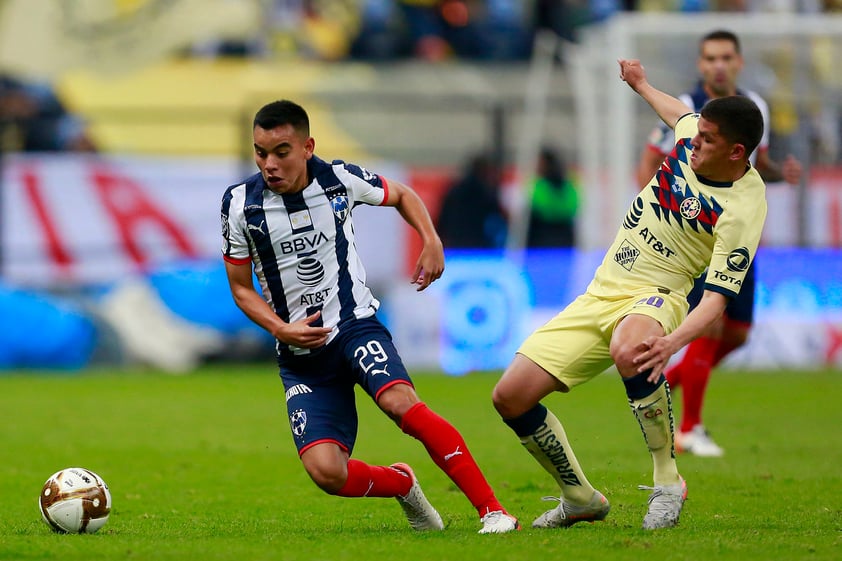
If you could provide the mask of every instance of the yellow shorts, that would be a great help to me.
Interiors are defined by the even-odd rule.
[[[588,381],[613,365],[609,347],[614,329],[620,320],[629,314],[639,314],[651,317],[660,323],[666,333],[672,332],[687,315],[688,305],[685,299],[673,293],[665,295],[654,289],[650,294],[644,293],[617,299],[599,298],[588,293],[581,295],[562,311],[530,335],[517,351],[533,361],[570,388]]]

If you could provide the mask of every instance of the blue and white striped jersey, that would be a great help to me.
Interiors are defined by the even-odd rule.
[[[356,250],[351,212],[357,204],[381,205],[387,198],[388,186],[385,180],[361,167],[338,160],[329,163],[314,156],[307,163],[310,184],[301,192],[281,195],[269,190],[259,172],[242,183],[229,187],[222,198],[223,259],[235,264],[252,262],[264,299],[286,323],[300,320],[319,310],[322,314],[318,324],[335,328],[328,341],[335,337],[341,325],[351,319],[372,316],[380,305],[366,284],[366,273]],[[308,351],[290,348],[296,354]]]

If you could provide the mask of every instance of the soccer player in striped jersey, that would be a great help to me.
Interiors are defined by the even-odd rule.
[[[607,498],[590,484],[575,456],[560,421],[540,401],[555,391],[567,392],[615,365],[622,379],[630,407],[642,431],[653,461],[653,486],[640,486],[651,491],[643,528],[652,530],[677,525],[686,495],[686,485],[676,466],[673,442],[673,421],[669,390],[662,372],[671,356],[719,318],[728,300],[737,295],[758,245],[766,213],[765,184],[748,160],[763,134],[763,119],[758,107],[745,96],[733,96],[709,102],[698,115],[683,102],[651,86],[638,60],[620,60],[620,75],[675,132],[677,143],[658,171],[633,202],[616,237],[585,293],[526,339],[493,391],[493,403],[505,422],[560,487],[559,505],[535,519],[532,527],[557,528],[606,518],[610,508]],[[686,298],[694,279],[709,268],[704,294],[698,306],[688,315]]]
[[[389,333],[375,315],[380,304],[366,285],[366,273],[356,250],[351,212],[359,204],[395,207],[405,221],[418,232],[424,244],[411,279],[420,292],[441,276],[444,269],[443,247],[429,214],[419,196],[409,187],[344,161],[327,162],[314,155],[315,141],[310,135],[308,114],[300,105],[285,99],[267,104],[256,113],[253,124],[254,158],[260,172],[227,189],[222,200],[223,257],[233,298],[244,313],[276,338],[277,358],[285,391],[291,429],[303,466],[316,485],[329,494],[347,497],[396,497],[414,530],[442,530],[443,520],[424,495],[410,466],[400,463],[379,467],[351,457],[358,429],[354,387],[358,384],[403,431],[422,442],[436,465],[446,473],[477,509],[482,525],[479,533],[505,533],[520,527],[499,502],[458,431],[420,400]],[[254,289],[252,272],[257,276],[262,296]]]
[[[753,262],[747,273],[740,293],[728,303],[724,313],[705,334],[690,343],[680,361],[666,371],[666,376],[672,390],[681,387],[682,402],[681,419],[676,435],[676,451],[707,457],[716,457],[724,455],[724,450],[714,442],[702,422],[702,411],[705,393],[711,370],[733,351],[743,345],[747,339],[753,322],[756,266]],[[749,159],[766,182],[786,181],[791,184],[798,184],[801,174],[801,163],[791,154],[780,165],[771,159],[769,153],[769,110],[767,104],[755,91],[738,88],[737,81],[744,64],[739,38],[728,30],[714,30],[700,39],[697,66],[701,78],[695,89],[678,97],[695,111],[699,111],[709,100],[734,95],[743,95],[752,100],[761,111],[765,125],[761,141]],[[674,136],[671,130],[662,123],[652,131],[640,159],[637,172],[639,185],[646,186],[674,145]],[[705,276],[699,276],[688,298],[691,308],[697,305],[704,290]]]

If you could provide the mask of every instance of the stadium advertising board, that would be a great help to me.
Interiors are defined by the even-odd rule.
[[[219,205],[223,189],[247,174],[236,160],[189,158],[102,158],[94,156],[7,156],[3,161],[0,195],[0,304],[10,325],[2,330],[0,368],[30,365],[49,367],[44,357],[66,362],[60,366],[81,367],[103,342],[84,308],[65,310],[61,295],[96,286],[111,296],[120,294],[154,296],[164,310],[183,319],[185,324],[218,331],[223,337],[239,334],[249,323],[229,298],[220,256]],[[407,267],[414,263],[415,245],[398,215],[360,206],[356,234],[361,255],[368,268],[368,279],[384,304],[381,315],[395,335],[409,366],[439,368],[454,374],[505,367],[525,335],[560,310],[585,288],[602,256],[602,251],[531,250],[521,268],[492,253],[449,251],[445,276],[421,295],[409,285]],[[785,189],[769,189],[770,213],[758,278],[756,322],[749,344],[730,357],[727,364],[734,367],[817,366],[842,364],[842,263],[839,249],[789,249],[767,245],[784,245],[791,193]],[[838,195],[818,185],[821,200],[808,207],[824,217],[810,223],[823,225],[820,245],[839,245]],[[66,333],[49,353],[42,347],[31,349],[31,361],[24,330],[29,312],[32,324],[47,329],[50,316]],[[414,184],[413,174],[395,166],[377,166],[385,175]],[[420,193],[435,214],[439,202],[421,187]],[[164,349],[156,345],[148,356],[164,357]],[[165,331],[140,327],[136,331],[147,334]],[[173,325],[172,318],[159,319],[158,325]],[[134,304],[129,318],[141,317]],[[150,303],[141,307],[147,312],[158,308]],[[817,179],[832,181],[826,173]]]

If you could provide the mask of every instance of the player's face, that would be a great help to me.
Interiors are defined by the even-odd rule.
[[[738,52],[733,42],[726,40],[709,40],[702,44],[697,66],[706,89],[712,97],[720,97],[735,95],[736,91],[737,78],[743,67],[743,58]]]
[[[691,169],[697,174],[715,181],[721,180],[725,181],[729,180],[727,174],[731,164],[730,160],[735,146],[729,142],[720,134],[718,125],[701,117],[698,124],[698,134],[690,141],[693,148],[690,159]]]
[[[291,125],[287,124],[267,130],[255,125],[253,132],[255,161],[268,187],[277,194],[293,193],[303,190],[309,183],[307,172],[307,161],[312,157],[315,143],[313,137],[307,137],[295,130]]]

